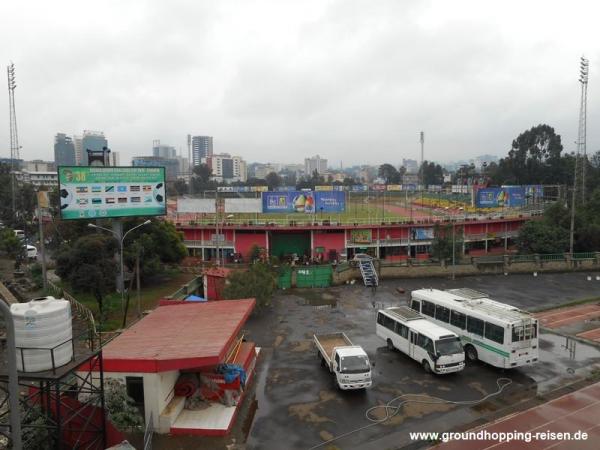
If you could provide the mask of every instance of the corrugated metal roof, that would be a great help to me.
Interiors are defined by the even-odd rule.
[[[212,365],[220,363],[256,304],[254,299],[244,299],[202,303],[187,303],[170,306],[161,306],[106,345],[103,349],[104,371],[109,372],[159,372],[193,368]]]

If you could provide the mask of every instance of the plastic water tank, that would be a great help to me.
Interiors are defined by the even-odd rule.
[[[73,358],[71,309],[68,301],[49,296],[34,299],[27,303],[11,304],[11,310],[15,327],[15,338],[17,350],[17,366],[19,371],[34,372],[49,370],[53,368],[52,353],[50,349],[54,349],[54,367],[59,367],[68,363]]]

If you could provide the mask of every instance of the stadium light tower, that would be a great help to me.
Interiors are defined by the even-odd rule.
[[[578,139],[576,143],[576,149],[571,210],[570,237],[570,253],[573,254],[574,240],[575,210],[578,190],[581,182],[581,203],[585,205],[585,175],[587,162],[586,145],[587,105],[587,90],[589,71],[589,60],[582,56],[580,60],[580,74],[579,81],[581,85],[581,93],[579,119],[578,134]]]
[[[16,204],[16,172],[19,168],[18,161],[20,159],[17,126],[14,92],[16,86],[15,70],[14,63],[11,63],[7,68],[9,103],[10,138],[11,166],[11,173],[12,207],[13,215],[17,217]]]

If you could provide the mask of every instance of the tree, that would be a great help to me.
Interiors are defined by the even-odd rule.
[[[114,290],[115,284],[115,277],[119,266],[115,263],[114,256],[117,249],[117,243],[113,237],[94,233],[77,239],[72,245],[64,245],[56,259],[56,273],[64,280],[68,281],[75,291],[92,293],[96,299],[101,318],[104,310],[103,299],[106,294]]]
[[[210,179],[212,175],[212,169],[206,164],[202,164],[193,167],[193,174],[191,179],[192,187],[192,192],[200,192],[215,189],[218,184]]]
[[[271,172],[266,175],[265,180],[269,189],[269,190],[273,190],[281,185],[282,181],[281,177],[276,173],[275,172]]]
[[[11,258],[15,258],[20,255],[23,251],[23,244],[12,229],[8,228],[4,228],[0,230],[0,250],[4,252]]]
[[[144,420],[135,404],[134,400],[128,396],[126,386],[120,381],[116,379],[109,379],[105,381],[105,404],[109,419],[116,428],[121,431],[130,431],[135,428],[141,428],[144,423]]]
[[[227,278],[225,287],[223,291],[224,298],[229,299],[255,298],[259,309],[270,305],[272,297],[276,287],[276,274],[272,267],[260,262],[251,265],[247,271],[233,271]]]
[[[189,187],[185,180],[181,179],[177,179],[173,184],[173,188],[175,195],[180,196],[184,195],[184,194],[188,193],[189,189]]]
[[[542,254],[561,253],[567,250],[569,242],[569,231],[563,228],[554,226],[543,220],[527,221],[520,229],[517,241],[519,249],[526,253],[538,253]]]
[[[140,255],[140,276],[143,280],[147,280],[159,273],[163,264],[172,264],[179,263],[187,254],[187,250],[184,245],[182,234],[176,230],[175,226],[171,222],[155,220],[133,232],[135,238],[133,243],[125,246],[124,257],[124,263],[132,272],[134,269],[138,252]],[[124,226],[124,232],[141,223],[142,219],[128,221]]]
[[[386,163],[379,166],[378,172],[378,176],[383,179],[384,179],[386,184],[401,184],[401,176],[397,169],[391,164]]]
[[[422,177],[423,183],[425,186],[432,185],[441,185],[443,182],[443,170],[441,166],[432,162],[424,161],[420,169],[420,174]]]
[[[462,229],[453,229],[453,225],[449,224],[445,225],[436,224],[434,227],[434,238],[432,242],[432,252],[435,258],[439,259],[441,261],[445,261],[452,260],[453,250],[454,252],[454,258],[456,262],[460,260],[461,253],[460,249],[462,248]],[[453,238],[453,231],[454,233],[454,241]]]

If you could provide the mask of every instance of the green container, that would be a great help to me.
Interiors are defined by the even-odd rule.
[[[332,280],[332,275],[333,271],[331,265],[327,265],[323,266],[310,266],[298,267],[296,273],[296,283],[298,288],[325,287],[330,287]]]
[[[283,289],[287,289],[291,288],[291,283],[292,273],[291,268],[287,267],[280,270],[277,281],[278,283],[278,288]]]

